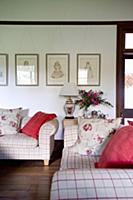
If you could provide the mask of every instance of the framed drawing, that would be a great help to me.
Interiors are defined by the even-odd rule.
[[[39,77],[39,58],[38,54],[16,54],[15,57],[15,69],[16,81],[16,85],[19,86],[36,86],[38,85]]]
[[[0,86],[4,86],[8,85],[8,55],[6,54],[0,54]]]
[[[80,86],[99,86],[100,84],[100,75],[101,55],[99,54],[77,54],[77,85]]]
[[[51,86],[60,86],[64,85],[64,82],[68,82],[69,80],[69,54],[46,54],[46,85]]]

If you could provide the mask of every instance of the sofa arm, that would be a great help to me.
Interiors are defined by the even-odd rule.
[[[69,126],[66,126],[64,130],[64,147],[68,147],[74,145],[78,138],[78,125],[73,125]]]
[[[54,136],[58,128],[59,124],[58,125],[58,120],[56,119],[52,119],[54,120],[51,120],[42,125],[39,132],[39,139],[38,137],[39,146],[41,153],[42,155],[43,153],[44,159],[44,165],[49,165],[49,161],[52,153],[54,149]]]
[[[46,144],[49,145],[50,143],[50,139],[52,136],[53,138],[58,128],[59,124],[57,119],[52,119],[54,120],[51,120],[43,124],[40,129],[39,134],[39,141],[38,139],[39,143],[39,147],[44,148],[45,148]]]

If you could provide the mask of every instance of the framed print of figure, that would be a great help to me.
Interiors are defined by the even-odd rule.
[[[100,84],[100,71],[101,59],[101,55],[99,54],[77,54],[77,85],[80,86],[99,86]]]
[[[37,86],[39,81],[38,78],[39,80],[39,58],[38,54],[16,54],[15,57],[15,65],[16,71],[15,69],[16,77],[16,85],[19,86]]]
[[[68,82],[69,80],[69,54],[46,54],[46,85],[51,86],[61,86],[65,83],[63,82]]]

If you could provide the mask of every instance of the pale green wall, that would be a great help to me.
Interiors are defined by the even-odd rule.
[[[0,20],[97,20],[133,20],[133,0],[0,0]]]

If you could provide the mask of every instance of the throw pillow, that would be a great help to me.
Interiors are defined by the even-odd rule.
[[[133,126],[133,121],[128,120],[128,124]]]
[[[85,155],[92,155],[96,154],[96,150],[100,148],[103,144],[109,135],[113,130],[118,128],[120,126],[121,118],[119,118],[111,120],[94,118],[86,119],[81,118],[79,121],[78,140],[74,146],[70,147],[71,151],[77,152],[77,153]]]
[[[35,113],[25,125],[20,131],[21,132],[36,139],[38,139],[39,130],[42,125],[46,122],[55,118],[56,116],[57,115],[53,114],[44,113],[40,111],[36,113]]]
[[[23,125],[23,119],[28,118],[29,118],[29,109],[22,109],[20,113],[21,117],[19,129],[19,132],[22,127]]]
[[[21,117],[22,117],[22,119],[27,116],[29,115],[29,109],[22,109],[20,113]]]
[[[1,108],[0,111],[0,135],[11,134],[16,134],[18,131],[20,123],[21,117],[21,112],[22,108],[9,109],[5,109]]]
[[[133,143],[133,126],[125,126],[117,130],[116,134],[114,134],[109,142],[106,146],[100,158],[98,163],[96,163],[96,167],[101,168],[124,168],[133,167],[133,149],[132,151]]]

